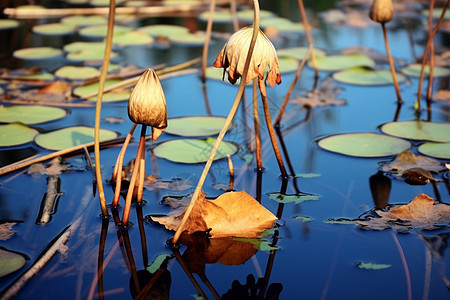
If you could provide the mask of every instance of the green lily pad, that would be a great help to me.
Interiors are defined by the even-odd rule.
[[[420,76],[421,68],[421,64],[411,64],[401,69],[402,73],[409,76],[419,78]],[[436,66],[433,69],[433,76],[436,77],[440,77],[449,76],[450,74],[450,69],[448,68]],[[425,66],[424,70],[424,74],[427,75],[429,74],[429,70],[430,70],[429,66]]]
[[[41,123],[48,122],[60,119],[66,116],[66,111],[60,108],[35,105],[26,106],[24,105],[19,105],[15,106],[0,106],[0,122],[9,123],[20,122],[24,124],[37,124]]]
[[[346,155],[360,157],[380,157],[394,155],[402,152],[411,148],[411,144],[404,140],[389,136],[373,133],[348,133],[344,134],[340,134],[327,137],[318,141],[318,146],[326,150]]]
[[[164,36],[169,37],[174,35],[187,34],[189,33],[189,30],[185,27],[176,25],[162,24],[158,24],[156,25],[151,25],[138,28],[137,31],[143,32],[148,35],[153,36],[151,37]]]
[[[358,268],[362,269],[375,270],[381,270],[386,269],[391,267],[393,265],[387,264],[378,264],[370,263],[358,262],[355,264]]]
[[[55,79],[55,77],[53,74],[44,72],[45,73],[30,74],[26,75],[18,76],[19,79],[30,79],[46,81],[51,81]]]
[[[170,36],[168,38],[170,42],[175,44],[187,46],[198,46],[203,45],[206,41],[206,34],[203,32],[197,32],[195,33],[171,34],[173,35]]]
[[[31,60],[50,59],[58,57],[62,55],[62,50],[50,47],[34,47],[32,48],[25,48],[17,50],[13,52],[13,56],[16,58],[26,60]]]
[[[300,60],[302,60],[308,51],[309,47],[293,47],[289,48],[279,49],[277,51],[278,57],[287,57],[294,58]],[[315,48],[314,53],[316,57],[321,57],[326,56],[326,52],[325,51],[321,49]]]
[[[237,12],[238,19],[239,19],[242,21],[249,22],[249,23],[253,22],[253,17],[254,13],[253,9],[246,9]],[[266,10],[260,10],[260,19],[271,18],[275,15],[273,12]]]
[[[120,47],[131,46],[148,45],[152,43],[153,42],[153,38],[146,34],[142,32],[138,31],[132,31],[122,34],[118,35],[114,35],[113,40],[113,44]]]
[[[67,44],[63,47],[63,50],[67,52],[76,52],[84,50],[99,50],[104,52],[105,47],[105,43],[103,42],[83,42],[77,41],[79,42],[74,42]]]
[[[64,66],[55,71],[55,75],[61,78],[72,80],[84,80],[96,77],[100,75],[100,71],[97,69],[93,67],[85,66]]]
[[[335,55],[319,57],[316,58],[316,65],[318,70],[325,71],[337,71],[350,68],[362,66],[373,67],[375,66],[375,61],[367,56],[360,54],[349,54],[347,55]]]
[[[100,62],[103,60],[104,54],[104,49],[87,49],[83,50],[74,52],[71,52],[67,54],[66,58],[73,61],[96,61]],[[115,52],[111,52],[111,59],[117,58],[118,54],[119,53]]]
[[[94,93],[98,91],[99,84],[100,83],[97,82],[85,85],[76,87],[73,91],[73,94],[81,98],[85,98],[88,95]],[[121,82],[121,80],[119,79],[110,79],[105,81],[105,85],[104,86],[105,88],[116,84]]]
[[[305,194],[301,194],[297,195],[297,194],[290,195],[278,193],[268,193],[270,199],[280,203],[294,203],[298,204],[303,202],[306,201],[315,200],[319,200],[319,196],[317,195]]]
[[[432,15],[433,19],[439,19],[442,13],[443,9],[442,7],[435,7],[433,10]],[[444,20],[449,20],[450,18],[450,11],[447,9],[444,16]],[[428,9],[424,9],[421,14],[427,17],[428,17],[429,13],[429,11]]]
[[[118,91],[111,91],[103,94],[102,102],[115,102],[128,101],[131,94],[131,91],[125,90],[120,90]],[[93,102],[97,101],[97,96],[93,96],[86,99],[89,101]]]
[[[307,223],[312,221],[312,218],[307,216],[294,216],[293,218],[297,220],[299,220],[303,222],[303,223]]]
[[[390,135],[404,138],[414,140],[428,141],[435,142],[450,142],[450,123],[439,123],[420,121],[401,121],[399,122],[393,122],[387,123],[381,126],[381,131],[385,133]]]
[[[90,0],[89,3],[90,5],[100,7],[107,7],[109,5],[110,1],[111,0]],[[116,5],[118,5],[125,2],[127,0],[116,0]]]
[[[34,137],[38,134],[37,130],[30,128],[25,125],[18,123],[13,123],[5,125],[0,125],[0,147],[5,147],[21,145],[33,141]]]
[[[35,138],[36,144],[43,148],[51,150],[61,150],[87,143],[94,141],[94,128],[82,126],[78,126],[74,127],[70,127],[61,129],[46,133],[38,134]],[[100,141],[116,138],[118,133],[109,130],[101,129],[100,132]]]
[[[221,11],[216,11],[214,12],[213,21],[214,23],[218,23],[222,24],[231,23],[233,22],[233,17],[230,11],[228,10],[225,10]],[[207,22],[208,20],[210,15],[209,11],[205,11],[197,16],[200,21]]]
[[[450,159],[450,143],[444,143],[426,142],[418,147],[418,151],[423,154],[426,155],[437,158],[444,159]]]
[[[304,32],[304,27],[302,23],[297,23],[293,22],[288,19],[277,17],[270,17],[272,18],[267,18],[261,19],[260,24],[261,28],[265,29],[270,27],[274,28],[280,32],[285,33],[300,33]]]
[[[0,248],[0,277],[2,277],[9,274],[14,272],[20,269],[25,265],[26,261],[26,260],[25,256],[17,253]]]
[[[7,19],[0,19],[0,30],[5,30],[17,28],[19,26],[19,22],[17,20]]]
[[[393,79],[390,70],[374,70],[370,68],[366,67],[355,67],[351,68],[337,72],[332,75],[335,80],[339,82],[350,84],[368,86],[382,85],[386,85],[393,84]],[[403,82],[407,79],[404,75],[398,73],[396,75],[398,83]]]
[[[37,34],[53,36],[74,34],[75,30],[75,26],[73,25],[61,23],[52,23],[50,24],[46,24],[33,26],[32,31]]]
[[[79,30],[79,32],[80,36],[92,38],[105,38],[107,34],[107,25],[93,25],[95,26],[91,26],[85,27]],[[118,34],[122,34],[132,30],[132,28],[120,25],[115,25],[114,28],[113,33],[114,35]]]
[[[168,125],[165,131],[167,133],[187,137],[196,137],[216,135],[220,132],[225,122],[226,117],[210,116],[192,116],[186,117],[172,118],[168,119]]]
[[[167,141],[159,144],[153,149],[153,152],[157,157],[164,158],[171,161],[181,163],[201,163],[206,162],[208,158],[216,140],[212,138],[208,138],[206,139],[180,139]],[[232,155],[238,151],[238,146],[234,143],[223,141],[220,146],[214,160],[217,160],[226,157],[227,154]]]
[[[97,25],[102,25],[107,23],[107,19],[101,16],[97,16],[93,15],[91,16],[70,16],[62,18],[61,21],[62,23],[67,24],[73,25],[79,27],[83,27]]]

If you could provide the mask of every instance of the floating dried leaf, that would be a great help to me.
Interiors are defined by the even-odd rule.
[[[394,174],[400,175],[404,172],[409,169],[416,168],[420,168],[429,171],[437,173],[445,169],[444,165],[439,161],[435,159],[429,157],[418,155],[410,151],[404,151],[396,156],[396,157],[393,161],[380,163],[381,170],[385,172],[390,172]]]

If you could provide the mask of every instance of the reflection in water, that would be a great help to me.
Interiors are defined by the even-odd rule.
[[[391,179],[385,175],[382,171],[378,171],[375,175],[373,175],[369,178],[370,188],[375,206],[378,209],[382,209],[386,207],[389,203],[389,197],[391,189]]]

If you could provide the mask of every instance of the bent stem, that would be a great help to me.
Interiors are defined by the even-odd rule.
[[[257,78],[253,79],[253,110],[254,124],[255,138],[256,158],[257,168],[258,172],[263,170],[262,160],[261,145],[260,124],[258,111],[257,102]]]
[[[383,34],[385,45],[387,55],[393,80],[396,93],[397,97],[397,101],[399,105],[403,102],[401,96],[396,74],[395,68],[388,41],[386,27],[385,28],[385,23],[381,23]]]
[[[135,161],[135,165],[133,171],[132,176],[130,180],[129,187],[127,194],[123,213],[122,220],[122,226],[127,226],[128,224],[131,206],[132,199],[134,190],[135,189],[136,181],[140,167],[140,162],[144,148],[145,144],[145,134],[147,126],[146,125],[142,125],[141,134],[137,153]]]
[[[202,83],[205,83],[206,79],[206,71],[207,59],[211,34],[214,15],[216,1],[215,0],[211,0],[210,5],[209,16],[207,24],[206,33],[206,37],[205,42],[203,47],[202,60],[202,72],[201,77]]]
[[[265,118],[267,127],[274,152],[281,172],[283,178],[287,178],[288,176],[281,155],[278,145],[271,118],[269,105],[266,92],[264,80],[260,79],[258,81],[262,100],[263,104]]]
[[[244,67],[244,69],[240,84],[235,99],[228,115],[215,143],[207,161],[195,190],[189,204],[185,210],[182,218],[171,243],[176,244],[184,228],[186,222],[200,194],[207,175],[220,145],[228,129],[240,103],[241,98],[244,90],[249,67],[254,48],[259,31],[259,5],[258,0],[253,0],[254,8],[254,16],[252,37],[249,48]]]
[[[450,2],[450,0],[447,0],[447,1],[442,9],[442,12],[438,21],[433,31],[429,37],[422,59],[422,63],[419,81],[419,85],[418,89],[417,98],[415,103],[416,113],[420,113],[420,103],[422,91],[422,87],[423,83],[425,67],[428,54],[429,50],[430,52],[430,47],[439,28],[444,18],[445,14]]]
[[[108,69],[111,52],[113,32],[115,13],[115,0],[110,0],[109,7],[108,26],[106,40],[105,51],[102,66],[97,97],[95,118],[94,141],[95,167],[96,180],[97,182],[100,204],[103,217],[108,217],[108,212],[105,197],[101,173],[100,152],[99,140],[100,130],[101,108],[103,93],[104,86]]]
[[[312,39],[310,33],[310,27],[307,19],[305,10],[303,2],[303,0],[298,0],[298,3],[303,23],[306,37],[307,39],[308,45],[314,49],[314,47]],[[311,60],[315,75],[315,79],[318,79],[319,75],[318,70],[316,64],[316,60],[314,51],[312,51],[311,54]]]

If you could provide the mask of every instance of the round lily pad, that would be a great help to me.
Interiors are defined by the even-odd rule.
[[[278,57],[287,57],[294,58],[300,60],[302,60],[306,54],[309,48],[307,47],[292,47],[290,48],[278,49],[277,51]],[[326,56],[326,52],[325,51],[321,49],[315,48],[314,53],[316,57],[321,57]]]
[[[73,94],[81,98],[85,98],[85,96],[94,93],[98,91],[99,82],[89,84],[85,85],[76,87],[73,91]],[[121,82],[121,80],[117,79],[110,79],[105,81],[105,85],[104,86],[105,88]]]
[[[14,252],[6,250],[2,248],[0,248],[0,277],[2,277],[9,274],[14,272],[20,269],[25,265],[26,261],[26,259],[24,255]]]
[[[213,22],[215,23],[219,23],[224,24],[233,22],[233,17],[230,11],[228,10],[224,10],[222,11],[215,11],[213,17]],[[207,22],[209,18],[210,14],[209,11],[205,11],[199,15],[198,18],[200,21]]]
[[[118,35],[115,35],[113,39],[113,44],[120,47],[131,46],[148,45],[152,43],[153,42],[153,38],[143,32],[137,31],[131,31],[126,33]]]
[[[411,148],[411,144],[404,140],[389,136],[373,133],[348,133],[344,134],[340,134],[327,137],[318,141],[318,145],[322,148],[326,150],[346,155],[360,157],[380,157],[394,155],[402,152]]]
[[[67,35],[71,34],[75,32],[75,26],[73,25],[61,23],[54,23],[50,24],[46,24],[33,26],[32,31],[35,33],[43,35],[55,36],[62,35]]]
[[[5,30],[17,28],[19,26],[19,22],[17,20],[7,19],[0,19],[0,30]]]
[[[87,49],[79,51],[73,52],[68,53],[66,57],[68,59],[74,61],[96,61],[100,62],[103,60],[104,54],[104,48],[102,49]],[[118,54],[119,53],[115,52],[111,52],[111,59],[117,58]]]
[[[316,58],[316,65],[319,70],[324,71],[336,71],[355,67],[362,66],[372,67],[375,66],[375,61],[367,56],[360,54],[349,54],[347,55],[335,55],[319,57]]]
[[[43,148],[51,150],[61,150],[69,148],[75,146],[95,141],[94,140],[94,128],[82,126],[78,126],[74,127],[70,127],[61,129],[46,133],[38,134],[35,138],[36,144]],[[117,138],[117,133],[109,130],[101,129],[100,132],[100,141],[110,139]]]
[[[125,90],[121,90],[117,91],[111,91],[103,94],[102,102],[116,102],[127,101],[129,98],[131,94],[131,91]],[[94,103],[97,99],[97,96],[93,96],[86,99],[89,101],[94,101]]]
[[[370,68],[366,67],[355,67],[336,72],[332,76],[336,81],[349,84],[368,86],[381,85],[386,85],[393,84],[393,79],[390,70],[382,69],[384,70],[374,70]],[[404,82],[406,79],[404,75],[397,73],[396,76],[398,82]]]
[[[402,73],[409,76],[414,77],[420,77],[421,68],[421,64],[411,64],[401,69]],[[448,68],[436,66],[433,69],[433,76],[436,77],[440,77],[449,76],[450,74],[450,69]],[[430,70],[429,66],[425,66],[424,70],[424,74],[427,75],[429,74],[429,70]]]
[[[105,47],[105,43],[103,42],[83,42],[77,41],[79,42],[75,42],[67,44],[63,47],[63,50],[67,52],[75,52],[84,50],[88,50],[90,49],[104,51]]]
[[[177,34],[173,34],[170,36],[168,38],[170,42],[175,44],[187,46],[194,46],[203,45],[206,41],[206,34],[202,32],[199,32],[195,33],[189,33]]]
[[[66,116],[66,111],[60,108],[35,105],[26,106],[24,105],[19,105],[15,106],[0,106],[0,122],[8,123],[19,122],[26,124],[37,124],[41,123],[48,122],[60,119]]]
[[[239,11],[237,13],[238,18],[242,21],[249,22],[249,23],[253,22],[254,13],[253,9],[247,9]],[[260,10],[260,19],[271,18],[274,16],[274,13],[270,11],[266,10]]]
[[[100,71],[97,69],[93,67],[85,66],[64,66],[55,71],[55,75],[61,78],[63,78],[71,80],[84,80],[96,77],[100,75]]]
[[[84,37],[97,38],[102,38],[106,37],[107,33],[107,25],[93,25],[95,26],[91,26],[85,27],[79,30],[79,34]],[[119,25],[115,25],[114,28],[113,33],[116,34],[121,34],[132,30],[132,28],[124,26]]]
[[[30,128],[25,125],[18,123],[11,123],[13,124],[0,125],[0,147],[5,147],[21,145],[32,141],[34,137],[38,134],[37,130]]]
[[[423,154],[437,158],[444,159],[450,159],[450,142],[446,143],[426,142],[418,147],[418,151]]]
[[[70,16],[62,18],[61,21],[62,23],[69,24],[80,27],[83,27],[97,25],[102,25],[107,23],[107,19],[101,16],[97,16],[94,15],[90,16]]]
[[[62,55],[62,50],[50,47],[35,47],[31,48],[25,48],[14,51],[13,54],[14,57],[19,59],[28,60],[50,59],[55,58]]]
[[[385,133],[390,135],[404,138],[414,140],[418,140],[436,142],[450,142],[450,123],[440,123],[420,121],[401,121],[399,122],[393,122],[387,123],[381,126],[381,131]]]
[[[216,140],[212,138],[208,138],[206,139],[180,139],[167,141],[157,145],[153,150],[153,152],[157,157],[164,158],[171,161],[181,163],[201,163],[206,162],[208,158]],[[238,146],[233,143],[223,141],[220,146],[214,160],[224,158],[227,154],[232,155],[238,151]]]
[[[272,18],[267,18],[261,19],[260,24],[262,29],[270,28],[268,27],[274,28],[280,32],[285,33],[300,33],[304,32],[304,28],[302,23],[297,23],[293,22],[288,19],[276,17],[270,17]]]
[[[53,74],[44,72],[42,73],[30,74],[18,76],[19,79],[30,79],[46,81],[51,81],[55,78]]]
[[[185,34],[189,34],[189,30],[185,27],[176,25],[162,24],[158,24],[156,25],[151,25],[138,28],[137,30],[145,33],[148,35],[155,37],[160,36],[164,36],[169,37],[173,35]]]
[[[167,133],[187,137],[194,137],[209,136],[218,134],[222,128],[225,122],[226,117],[210,116],[191,116],[187,117],[173,118],[168,119],[168,125],[165,131]]]
[[[278,60],[281,74],[287,73],[296,72],[299,66],[299,62],[296,59],[287,57],[280,57]]]

